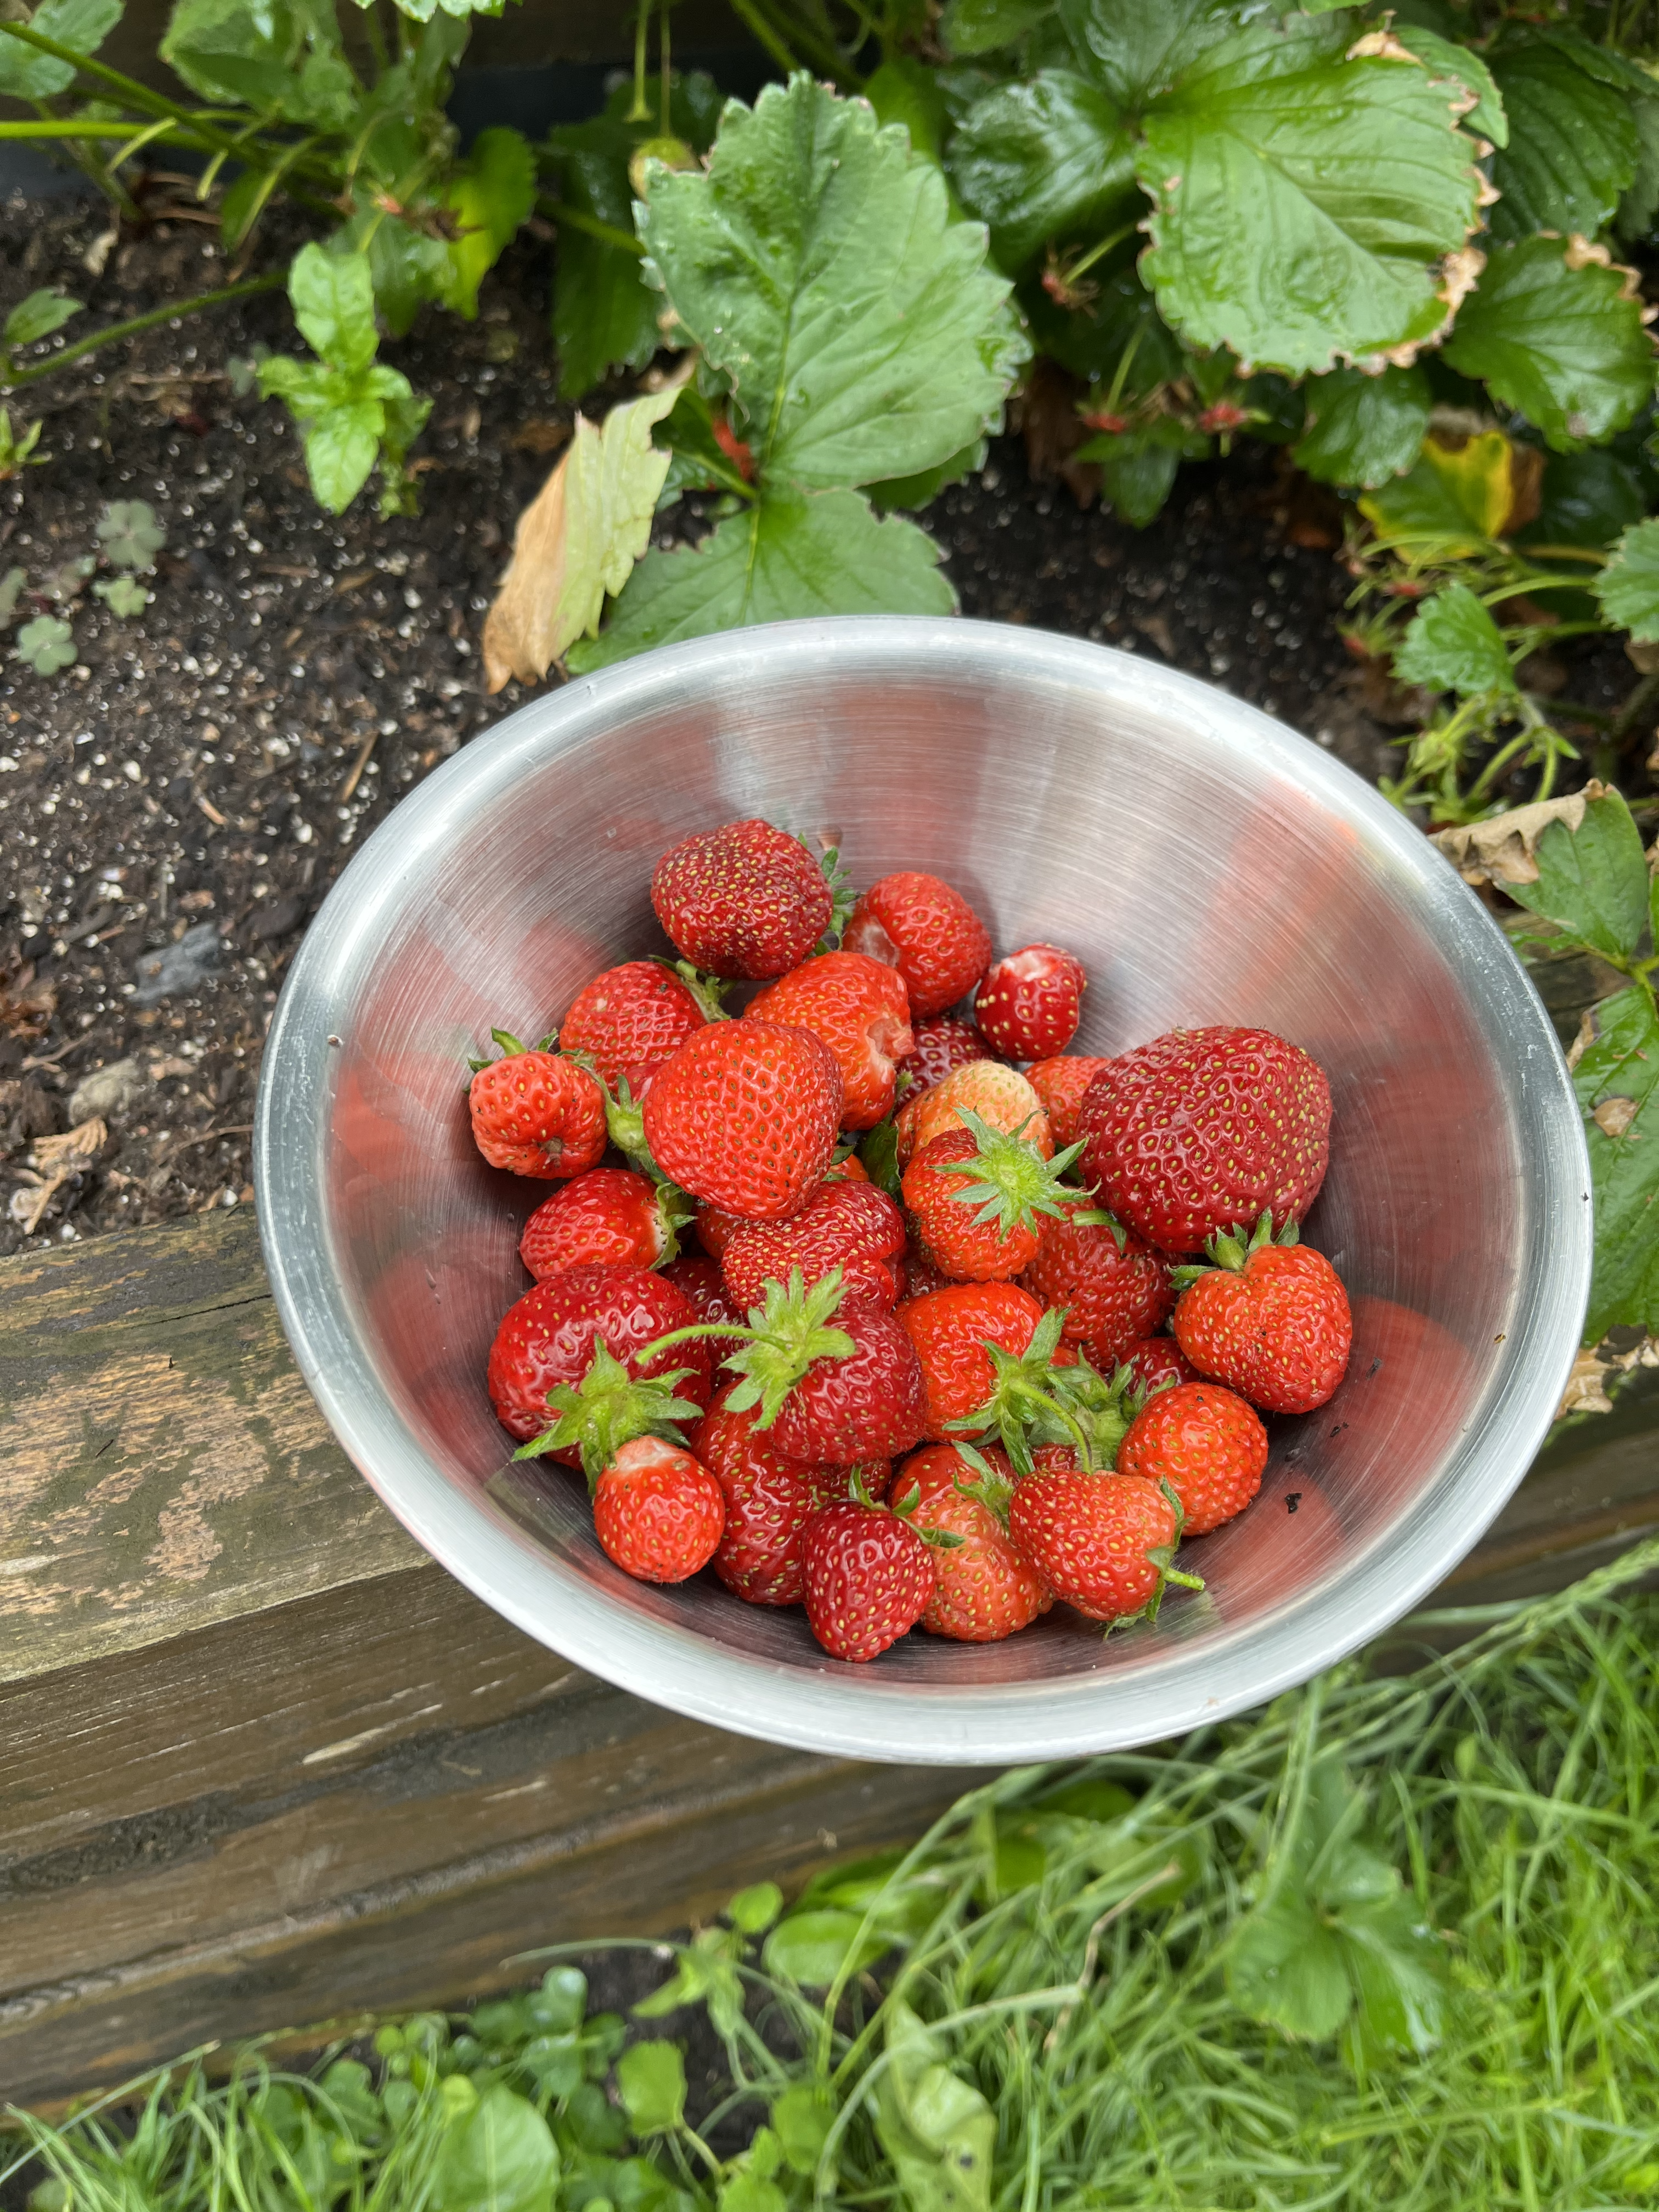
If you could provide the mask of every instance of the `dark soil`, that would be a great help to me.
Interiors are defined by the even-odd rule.
[[[476,325],[434,315],[386,355],[434,399],[418,517],[381,520],[369,495],[337,520],[312,501],[295,432],[277,403],[261,404],[241,368],[254,347],[295,343],[280,294],[156,330],[13,398],[13,417],[44,416],[51,463],[0,487],[0,565],[28,572],[17,622],[49,608],[72,619],[77,661],[52,678],[7,659],[0,684],[0,1252],[249,1200],[249,1133],[262,1040],[283,973],[309,918],[356,845],[401,794],[445,757],[523,702],[519,686],[485,696],[477,639],[515,523],[568,428],[545,328],[550,247],[525,240],[495,274]],[[1000,440],[981,477],[949,491],[927,514],[967,614],[1085,635],[1191,671],[1282,716],[1375,775],[1388,753],[1335,629],[1349,582],[1333,556],[1335,507],[1261,449],[1183,475],[1166,514],[1143,534],[1032,476],[1018,439]],[[181,214],[109,246],[100,206],[14,204],[0,216],[0,314],[34,286],[58,283],[90,307],[65,337],[225,281],[214,231]],[[123,623],[62,566],[93,553],[103,501],[149,501],[167,535],[144,613]],[[91,1167],[40,1141],[97,1118],[107,1133]],[[1630,678],[1615,668],[1590,696],[1620,696]]]

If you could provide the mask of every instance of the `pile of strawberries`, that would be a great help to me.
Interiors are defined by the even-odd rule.
[[[705,1567],[751,1603],[803,1606],[817,1640],[839,1660],[870,1660],[915,1626],[961,1641],[994,1641],[1026,1626],[1058,1599],[1106,1624],[1152,1614],[1167,1583],[1200,1586],[1173,1563],[1180,1538],[1215,1529],[1255,1497],[1268,1454],[1261,1413],[1304,1413],[1329,1400],[1345,1373],[1352,1335],[1347,1297],[1330,1263],[1296,1237],[1328,1166],[1331,1095],[1308,1054],[1267,1030],[1218,1027],[1173,1032],[1112,1059],[1071,1056],[1086,976],[1070,953],[1036,944],[994,962],[990,934],[963,896],[930,873],[896,872],[848,902],[835,860],[753,818],[685,839],[656,868],[652,902],[679,960],[633,960],[596,976],[534,1050],[496,1031],[503,1057],[476,1066],[469,1097],[476,1141],[492,1165],[559,1184],[528,1218],[520,1250],[535,1283],[503,1318],[488,1364],[490,1400],[525,1456],[545,1454],[586,1472],[599,1544],[625,1573],[669,1583]],[[764,986],[735,1014],[721,998],[741,981]]]

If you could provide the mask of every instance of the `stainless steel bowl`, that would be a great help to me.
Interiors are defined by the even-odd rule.
[[[854,618],[761,627],[658,652],[534,702],[437,770],[368,841],[324,904],[297,956],[270,1029],[258,1107],[257,1204],[273,1289],[298,1362],[342,1443],[385,1502],[435,1558],[519,1627],[611,1681],[705,1722],[827,1753],[915,1761],[1002,1763],[1130,1746],[1269,1698],[1395,1621],[1448,1572],[1512,1492],[1546,1431],[1570,1367],[1587,1301],[1590,1233],[1587,1160],[1572,1095],[1550,1023],[1497,927],[1431,845],[1352,774],[1268,717],[1193,680],[1079,641],[965,621]],[[1207,1590],[1169,1601],[1156,1626],[1103,1638],[1064,1607],[1011,1642],[980,1649],[913,1634],[872,1666],[830,1662],[799,1614],[747,1607],[707,1577],[672,1590],[628,1581],[599,1553],[575,1476],[510,1466],[482,1380],[495,1326],[527,1283],[514,1250],[522,1219],[545,1189],[485,1169],[468,1133],[464,1061],[495,1026],[538,1036],[599,967],[661,947],[647,894],[657,856],[683,835],[747,813],[839,839],[855,882],[905,866],[936,869],[973,898],[1001,947],[1049,938],[1081,954],[1091,977],[1079,1051],[1114,1052],[1176,1025],[1230,1021],[1270,1026],[1309,1048],[1331,1074],[1336,1109],[1330,1176],[1306,1230],[1347,1281],[1357,1319],[1350,1376],[1322,1413],[1276,1424],[1264,1493],[1245,1516],[1188,1548]]]

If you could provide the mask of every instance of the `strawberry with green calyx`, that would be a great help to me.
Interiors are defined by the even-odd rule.
[[[1029,1293],[1011,1282],[947,1284],[919,1291],[899,1306],[896,1316],[916,1350],[924,1379],[927,1413],[926,1434],[934,1441],[951,1442],[953,1422],[974,1411],[985,1399],[995,1379],[989,1351],[994,1345],[1017,1357],[1024,1352],[1043,1317],[1043,1310]],[[924,1260],[913,1263],[915,1279],[926,1284],[930,1263]]]
[[[961,1126],[933,1139],[913,1157],[902,1179],[902,1194],[928,1255],[953,1279],[972,1280],[1010,1279],[1022,1273],[1036,1256],[1042,1237],[1038,1223],[1045,1217],[1063,1218],[1077,1196],[1060,1181],[1064,1171],[1083,1148],[1079,1144],[1048,1159],[1024,1137],[1025,1121],[1011,1132],[994,1127],[970,1109],[961,1110]]]
[[[799,840],[753,817],[688,837],[663,855],[653,875],[650,896],[659,921],[680,954],[702,969],[729,980],[771,980],[805,961],[833,923],[836,898],[823,869]]]
[[[1052,1158],[1055,1146],[1048,1120],[1036,1091],[1019,1071],[997,1060],[982,1060],[960,1065],[931,1089],[909,1097],[898,1109],[895,1123],[898,1161],[902,1170],[931,1141],[949,1131],[966,1127],[964,1115],[969,1111],[999,1130],[1019,1133],[1045,1159]]]
[[[725,1533],[726,1507],[720,1483],[689,1449],[654,1434],[639,1436],[622,1444],[604,1468],[592,1488],[595,1531],[607,1556],[632,1577],[659,1583],[677,1583],[696,1573],[714,1556]]]
[[[550,1393],[559,1384],[579,1385],[586,1375],[598,1339],[629,1370],[634,1380],[659,1382],[669,1369],[691,1369],[679,1394],[703,1405],[708,1391],[708,1352],[700,1341],[680,1360],[658,1348],[657,1339],[697,1322],[697,1308],[657,1270],[626,1266],[585,1265],[560,1270],[528,1291],[512,1305],[497,1328],[488,1360],[487,1389],[499,1420],[520,1443],[539,1437],[547,1428]],[[561,1447],[556,1455],[574,1465],[580,1462],[578,1449]]]
[[[855,1480],[851,1495],[822,1507],[806,1523],[802,1546],[803,1597],[810,1626],[821,1645],[835,1658],[853,1662],[868,1662],[891,1645],[922,1617],[937,1584],[937,1548],[913,1522],[889,1506],[875,1504]]]
[[[679,1446],[685,1443],[680,1425],[699,1421],[703,1409],[700,1401],[676,1395],[676,1386],[695,1377],[697,1370],[688,1365],[641,1378],[613,1357],[603,1339],[595,1337],[586,1371],[578,1382],[558,1382],[547,1393],[551,1424],[543,1433],[521,1445],[514,1457],[525,1460],[550,1453],[578,1458],[592,1494],[601,1474],[625,1444],[647,1435]]]
[[[1193,1365],[1264,1410],[1300,1414],[1326,1404],[1343,1378],[1352,1346],[1352,1322],[1346,1290],[1326,1257],[1300,1244],[1295,1223],[1273,1234],[1271,1213],[1263,1212],[1248,1237],[1241,1227],[1212,1238],[1207,1249],[1213,1267],[1177,1268],[1172,1279],[1181,1293],[1172,1322],[1177,1343]]]
[[[1175,1567],[1174,1559],[1183,1526],[1180,1500],[1170,1487],[1133,1475],[1049,1463],[1018,1483],[1010,1501],[1010,1534],[1016,1547],[1059,1597],[1089,1618],[1115,1625],[1155,1619],[1167,1585],[1201,1590],[1202,1580]]]
[[[1067,1200],[1042,1223],[1038,1250],[1019,1279],[1042,1304],[1067,1308],[1066,1340],[1085,1345],[1097,1366],[1115,1367],[1126,1344],[1152,1335],[1167,1318],[1175,1298],[1166,1257],[1135,1237],[1087,1194]]]
[[[1054,1446],[1070,1451],[1085,1471],[1112,1468],[1120,1444],[1128,1431],[1139,1403],[1127,1369],[1103,1376],[1079,1354],[1070,1365],[1055,1363],[1061,1348],[1062,1311],[1050,1309],[1023,1355],[1017,1357],[988,1346],[994,1380],[986,1401],[951,1427],[971,1434],[994,1432],[1018,1474],[1030,1474],[1040,1449]]]
[[[594,1074],[551,1049],[551,1037],[530,1048],[508,1032],[494,1029],[490,1034],[503,1054],[498,1060],[472,1060],[468,1099],[472,1131],[480,1152],[490,1165],[539,1180],[580,1175],[598,1164],[606,1140],[604,1091]]]
[[[679,1231],[692,1220],[694,1210],[684,1194],[671,1183],[657,1183],[629,1170],[597,1168],[562,1185],[530,1215],[520,1240],[520,1256],[538,1283],[565,1268],[588,1263],[654,1267],[677,1256]]]
[[[1008,1505],[1014,1488],[1006,1461],[994,1445],[981,1454],[963,1447],[934,1445],[913,1455],[895,1480],[895,1510],[925,1525],[924,1534],[956,1538],[954,1546],[935,1546],[935,1589],[921,1620],[927,1632],[953,1640],[994,1643],[1018,1632],[1049,1607],[1053,1598],[1041,1577],[1016,1549],[1008,1534]]]
[[[814,950],[820,954],[839,947],[858,900],[848,871],[842,866],[839,846],[833,843],[823,846],[819,866],[831,894],[831,919]]]
[[[726,1243],[720,1261],[723,1276],[734,1298],[744,1310],[764,1299],[767,1281],[783,1282],[798,1267],[808,1285],[839,1266],[846,1296],[891,1309],[899,1296],[902,1278],[896,1265],[906,1248],[907,1234],[903,1217],[894,1200],[867,1181],[837,1180],[823,1182],[799,1212],[783,1222],[744,1224]]]

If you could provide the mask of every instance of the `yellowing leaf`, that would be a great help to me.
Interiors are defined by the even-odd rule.
[[[652,446],[652,427],[670,412],[678,394],[678,383],[612,409],[601,428],[577,415],[574,440],[516,527],[513,558],[484,625],[483,652],[489,692],[498,691],[512,676],[525,683],[537,683],[580,635],[596,634],[605,594],[618,593],[648,544],[652,520],[672,457]]]
[[[1451,827],[1433,834],[1432,842],[1451,860],[1467,882],[1476,884],[1487,881],[1505,889],[1539,880],[1540,870],[1536,856],[1537,842],[1552,823],[1562,823],[1571,833],[1580,829],[1588,805],[1607,794],[1607,787],[1593,779],[1580,791],[1559,799],[1533,803],[1477,823]]]
[[[1470,557],[1487,544],[1523,527],[1538,512],[1543,458],[1535,449],[1518,445],[1495,429],[1455,443],[1432,434],[1425,441],[1417,465],[1406,476],[1386,483],[1358,501],[1380,541],[1419,560]]]

